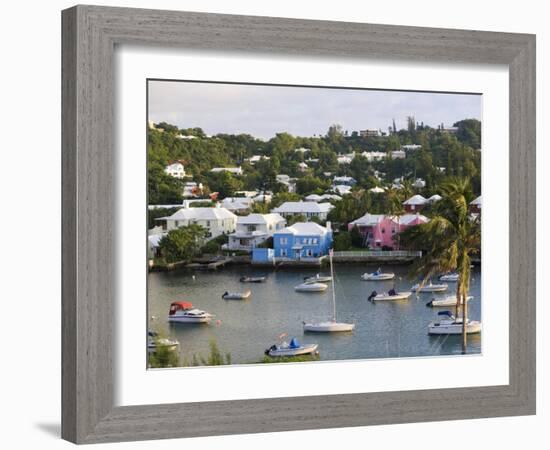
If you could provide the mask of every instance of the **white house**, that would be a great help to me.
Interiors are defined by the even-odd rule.
[[[332,186],[332,190],[335,192],[336,192],[341,195],[346,195],[351,193],[352,187],[348,185],[347,185],[339,184],[341,185],[336,185]]]
[[[401,150],[397,150],[395,151],[391,151],[390,154],[392,159],[403,159],[407,156],[406,155],[405,151]]]
[[[245,213],[250,210],[254,202],[253,198],[247,197],[225,197],[221,202],[221,207],[235,213]]]
[[[369,191],[373,193],[384,193],[385,191],[385,189],[377,186],[376,187],[370,188]]]
[[[426,181],[421,178],[417,178],[412,184],[413,187],[419,189],[424,188],[426,185]]]
[[[328,213],[334,206],[329,203],[306,202],[300,201],[298,202],[286,202],[271,211],[272,213],[276,213],[286,218],[298,215],[302,215],[308,219],[315,217],[322,221],[326,220]]]
[[[217,168],[212,168],[211,171],[213,173],[227,172],[231,173],[235,175],[242,175],[242,171],[241,167],[221,167]]]
[[[171,163],[165,167],[164,171],[167,175],[180,179],[186,177],[185,169],[183,163],[180,161],[176,161]]]
[[[301,153],[303,154],[311,151],[310,149],[302,147],[298,148],[297,148],[293,151]]]
[[[231,250],[241,250],[250,251],[259,244],[263,242],[271,236],[277,231],[283,229],[286,225],[286,221],[280,214],[251,214],[247,216],[238,217],[236,231],[228,236],[228,241],[227,248]]]
[[[343,198],[339,196],[334,194],[324,194],[320,196],[320,201],[327,200],[339,201]]]
[[[307,201],[318,202],[322,200],[322,197],[316,194],[311,194],[305,197],[305,201]]]
[[[430,203],[435,203],[441,200],[443,198],[440,195],[436,194],[433,195],[426,200]]]
[[[197,137],[192,135],[180,135],[182,134],[176,136],[176,137],[181,140],[190,140],[197,139]]]
[[[361,156],[365,157],[369,162],[376,161],[384,160],[386,158],[387,154],[386,152],[373,151],[367,152],[369,151],[365,151],[361,153]]]
[[[333,183],[336,185],[340,184],[343,185],[347,185],[351,186],[355,185],[357,181],[352,177],[350,176],[335,176],[333,179]]]
[[[296,191],[296,185],[295,181],[285,174],[278,174],[280,175],[276,175],[276,180],[287,187],[288,192],[293,193]]]
[[[228,234],[235,231],[238,217],[227,209],[218,206],[211,208],[207,207],[183,208],[179,210],[170,216],[155,219],[161,223],[164,231],[169,231],[194,224],[200,225],[206,229],[208,238],[214,238],[223,234]]]
[[[270,203],[272,199],[273,196],[272,193],[268,192],[264,192],[253,197],[253,201],[256,203]]]
[[[421,195],[418,194],[413,196],[404,202],[403,203],[407,212],[416,212],[422,209],[428,202],[428,200]]]
[[[368,129],[364,130],[360,130],[359,133],[361,137],[375,137],[380,136],[380,130],[376,129]]]
[[[407,145],[402,145],[401,149],[405,151],[413,151],[418,150],[422,148],[422,146],[417,144],[405,144]]]
[[[248,162],[252,165],[262,160],[269,160],[270,158],[270,157],[263,155],[253,155],[252,157],[248,159]]]
[[[303,172],[308,170],[309,166],[305,163],[304,162],[300,162],[298,165],[299,170]]]
[[[338,164],[351,164],[351,163],[355,157],[355,153],[350,153],[346,154],[337,156],[337,160]]]

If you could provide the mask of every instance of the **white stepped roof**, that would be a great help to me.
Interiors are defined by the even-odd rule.
[[[237,219],[237,216],[225,208],[213,207],[214,208],[202,207],[195,208],[183,208],[168,217],[163,217],[156,220],[192,220],[190,219],[199,220],[214,220],[233,219]]]
[[[266,224],[280,222],[286,220],[278,214],[274,213],[270,213],[268,214],[252,214],[245,216],[238,217],[237,222],[238,225]]]
[[[330,211],[333,207],[330,203],[326,203],[306,202],[301,201],[297,202],[286,202],[271,211],[274,213],[326,213]]]
[[[422,205],[426,204],[428,200],[421,195],[417,194],[402,203],[405,205]]]
[[[470,205],[475,205],[481,207],[482,203],[482,196],[479,196],[471,202],[470,201]]]
[[[282,234],[305,235],[324,235],[330,231],[329,229],[318,224],[314,222],[299,222],[276,232],[276,234]]]
[[[366,213],[365,215],[349,223],[352,225],[357,225],[370,226],[378,224],[378,223],[384,219],[385,215],[383,214],[372,214]]]

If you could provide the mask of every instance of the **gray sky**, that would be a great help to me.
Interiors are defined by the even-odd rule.
[[[350,132],[368,128],[387,130],[394,117],[398,128],[405,128],[406,116],[413,115],[417,121],[435,127],[442,122],[448,127],[460,119],[473,118],[481,119],[481,95],[333,89],[274,86],[240,85],[170,81],[149,81],[149,119],[156,123],[164,121],[182,128],[201,127],[207,134],[228,133],[234,134],[247,133],[259,138],[268,139],[281,131],[304,137],[325,134],[331,124],[337,123]]]

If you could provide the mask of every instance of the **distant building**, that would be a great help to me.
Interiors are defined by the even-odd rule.
[[[406,152],[402,150],[396,150],[390,152],[391,159],[402,159],[406,158]]]
[[[384,193],[385,191],[385,189],[377,186],[372,188],[371,189],[370,187],[369,192],[376,193]]]
[[[329,203],[306,202],[300,201],[298,202],[286,202],[270,212],[279,214],[286,218],[300,215],[306,217],[307,221],[315,217],[321,221],[325,221],[327,219],[328,213],[334,206]]]
[[[350,153],[346,154],[337,156],[337,163],[340,164],[351,164],[351,163],[355,157],[355,153]]]
[[[248,162],[252,165],[262,160],[269,160],[270,158],[270,157],[262,155],[253,155],[252,157],[248,159]]]
[[[398,216],[378,214],[367,214],[353,221],[348,224],[348,230],[351,231],[355,226],[363,237],[364,246],[370,248],[395,248],[396,244],[394,236],[410,227],[429,222],[428,218],[419,214],[406,214]]]
[[[387,156],[387,152],[371,151],[369,152],[365,151],[360,155],[366,158],[369,162],[376,161],[384,160]]]
[[[186,174],[183,162],[181,161],[174,161],[166,166],[164,170],[166,174],[175,178],[181,179],[186,177]]]
[[[426,185],[426,181],[421,178],[417,178],[412,184],[413,187],[419,189],[421,189],[425,187]]]
[[[481,213],[482,203],[482,197],[480,196],[475,199],[469,203],[469,209],[470,213],[475,214],[479,214]]]
[[[237,224],[235,233],[229,234],[227,248],[231,250],[239,250],[250,251],[259,244],[265,241],[277,231],[283,229],[286,224],[286,220],[278,214],[250,214],[250,215],[237,218]]]
[[[417,144],[408,144],[400,146],[402,147],[400,148],[405,151],[413,151],[418,150],[422,148],[422,146]]]
[[[341,195],[346,195],[351,193],[352,189],[352,187],[348,185],[345,185],[341,184],[339,185],[333,185],[332,188],[333,191]]]
[[[442,127],[440,130],[444,133],[452,134],[456,134],[458,131],[458,127]]]
[[[278,174],[280,175],[276,175],[276,178],[277,182],[282,184],[286,186],[288,191],[288,192],[292,193],[296,192],[296,184],[295,180],[289,177],[288,175],[284,174]]]
[[[437,202],[441,200],[443,198],[440,195],[436,194],[433,195],[427,199],[427,202],[432,204]]]
[[[214,238],[220,235],[235,232],[238,217],[227,209],[219,207],[201,207],[191,208],[182,208],[170,216],[155,219],[161,224],[163,231],[169,231],[194,224],[199,225],[206,229],[208,238]]]
[[[305,199],[306,202],[318,202],[322,200],[322,197],[319,195],[315,194],[311,194],[305,197]]]
[[[403,203],[404,207],[407,212],[417,212],[423,209],[423,208],[428,202],[428,200],[421,195],[418,194],[413,196],[404,202]]]
[[[225,197],[221,202],[221,207],[226,209],[236,214],[246,214],[251,209],[254,202],[252,198],[248,197]]]
[[[301,161],[298,165],[298,169],[302,172],[308,171],[309,167],[306,163],[302,162]]]
[[[300,222],[273,233],[274,255],[275,258],[287,258],[293,260],[300,260],[310,258],[318,258],[327,255],[332,245],[332,232],[329,222],[325,228],[313,222]]]
[[[302,154],[312,151],[310,149],[302,147],[298,148],[297,147],[294,151],[299,153],[303,153]]]
[[[354,186],[357,182],[353,177],[347,176],[335,176],[333,179],[333,184],[338,185],[343,185]]]
[[[212,168],[211,171],[213,173],[227,172],[231,173],[235,175],[242,175],[242,171],[241,167],[222,167],[218,168]]]
[[[197,139],[197,137],[192,135],[180,135],[182,134],[178,135],[175,137],[181,140],[190,140]]]
[[[359,133],[361,137],[377,137],[381,135],[380,130],[376,129],[368,129],[364,130],[360,130]]]

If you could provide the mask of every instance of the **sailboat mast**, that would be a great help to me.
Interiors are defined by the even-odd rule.
[[[331,248],[329,251],[329,257],[331,274],[332,286],[332,293],[333,313],[333,321],[336,321],[336,316],[335,295],[335,282],[333,268],[333,264],[332,260],[333,252]]]

